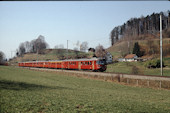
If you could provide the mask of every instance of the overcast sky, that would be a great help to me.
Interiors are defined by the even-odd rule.
[[[100,44],[107,48],[111,45],[109,39],[110,33],[113,28],[124,23],[131,18],[145,16],[152,14],[153,12],[158,13],[158,12],[170,10],[170,2],[166,1],[138,1],[140,2],[134,1],[120,1],[122,2],[116,1],[57,1],[47,1],[33,2],[29,1],[25,2],[20,2],[16,1],[14,2],[0,2],[0,51],[4,52],[7,58],[11,58],[11,51],[15,51],[18,47],[21,42],[30,41],[37,38],[39,35],[43,35],[47,43],[49,44],[50,48],[54,48],[55,45],[63,44],[66,49],[67,45],[67,40],[69,40],[69,48],[72,49],[74,48],[77,41],[81,42],[86,41],[89,43],[89,47],[95,47]],[[14,52],[12,52],[12,56],[14,56]]]

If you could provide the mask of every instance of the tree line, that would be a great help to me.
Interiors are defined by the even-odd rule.
[[[154,13],[150,15],[145,16],[147,17],[142,16],[139,18],[132,18],[127,21],[127,22],[120,26],[115,27],[111,32],[110,35],[111,44],[114,45],[115,43],[121,39],[125,39],[126,38],[131,39],[133,37],[137,38],[141,35],[144,35],[154,33],[154,34],[158,32],[159,32],[160,28],[160,13],[162,16],[162,29],[165,30],[168,28],[170,28],[170,11],[168,11],[166,12]],[[170,37],[170,34],[169,35]]]
[[[43,54],[44,51],[43,50],[47,48],[49,46],[47,42],[45,41],[45,37],[41,35],[39,36],[38,37],[38,38],[31,41],[30,42],[28,41],[20,43],[19,48],[17,50],[16,54],[17,56],[21,56],[26,53],[32,53]]]

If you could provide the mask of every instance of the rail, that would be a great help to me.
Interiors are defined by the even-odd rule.
[[[47,71],[57,72],[64,73],[73,74],[79,76],[91,78],[101,79],[107,81],[114,81],[123,82],[127,84],[139,86],[141,86],[156,87],[161,88],[170,89],[170,76],[163,76],[147,75],[135,75],[123,74],[119,74],[103,72],[96,72],[82,71],[70,70],[54,69],[41,68],[25,67],[21,67],[23,68],[27,68],[32,70]]]

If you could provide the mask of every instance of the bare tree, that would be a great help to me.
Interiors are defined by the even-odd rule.
[[[31,51],[35,53],[42,54],[44,49],[45,49],[49,46],[48,45],[45,41],[45,37],[41,35],[36,39],[31,41],[31,44],[30,44],[32,47],[31,46],[32,50]]]
[[[44,40],[44,36],[40,35],[36,40],[35,45],[36,43],[35,48],[36,46],[37,50],[36,52],[39,54],[40,52],[40,55],[45,48],[46,50],[46,45]]]
[[[106,52],[103,46],[99,44],[95,49],[95,55],[98,57],[105,57],[106,53]]]
[[[22,56],[25,52],[25,47],[24,43],[21,43],[19,47],[19,55]]]
[[[25,43],[24,41],[25,51],[26,53],[30,52],[31,46],[30,48],[30,43],[31,42],[27,41]]]
[[[0,64],[3,64],[5,60],[5,56],[3,52],[1,50],[0,53]]]
[[[16,54],[17,58],[19,55],[19,51],[20,50],[16,49]]]
[[[86,52],[86,51],[88,48],[88,43],[86,42],[82,42],[82,44],[80,46],[80,51],[85,52]]]
[[[18,55],[16,56],[23,55],[25,53],[31,52],[34,53],[42,54],[44,51],[43,50],[49,47],[48,46],[48,45],[45,41],[45,37],[41,35],[36,39],[32,40],[31,42],[27,41],[20,44],[19,47],[19,48],[16,54]]]
[[[160,27],[159,27],[160,22],[159,17],[160,13],[162,16],[162,29],[165,30],[169,28],[170,22],[170,11],[165,11],[167,12],[154,13],[150,15],[145,16],[147,17],[142,16],[139,18],[132,18],[127,21],[127,22],[120,26],[116,26],[116,27],[112,29],[110,36],[111,43],[112,45],[123,38],[125,38],[129,40],[130,39],[138,39],[136,38],[140,39],[142,34],[143,35],[151,34],[147,31],[152,31],[159,32]]]

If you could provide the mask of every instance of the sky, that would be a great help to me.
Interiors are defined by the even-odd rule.
[[[170,2],[166,1],[28,1],[24,2],[16,1],[12,2],[6,1],[1,1],[0,4],[0,51],[5,53],[6,58],[10,58],[14,56],[16,50],[19,46],[20,43],[38,38],[39,34],[45,37],[45,41],[49,44],[50,48],[54,48],[55,44],[56,45],[64,44],[64,48],[67,48],[67,39],[68,41],[68,48],[72,49],[77,46],[74,44],[78,41],[82,42],[87,41],[89,47],[95,47],[100,44],[107,48],[112,45],[109,39],[111,30],[115,27],[123,24],[131,18],[144,16],[151,15],[153,12],[158,13],[162,11],[166,11],[170,10]]]

